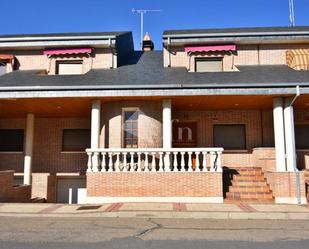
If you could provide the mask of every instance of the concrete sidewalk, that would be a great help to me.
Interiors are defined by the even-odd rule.
[[[124,203],[93,205],[75,205],[59,204],[37,203],[30,204],[10,203],[0,203],[0,216],[29,217],[111,217],[166,218],[221,219],[253,219],[257,220],[262,219],[291,220],[309,220],[309,206],[301,205],[266,204],[249,204],[245,203],[229,204],[212,204],[156,203]]]

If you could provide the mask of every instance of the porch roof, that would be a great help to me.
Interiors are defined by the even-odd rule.
[[[135,52],[126,59],[125,63],[116,69],[110,70],[103,69],[92,70],[88,73],[84,75],[40,75],[38,70],[24,71],[15,71],[11,73],[0,76],[0,91],[13,91],[64,90],[96,90],[100,89],[109,90],[152,89],[210,89],[214,88],[218,89],[237,88],[272,88],[293,87],[297,85],[309,87],[309,71],[296,71],[284,65],[250,66],[238,66],[239,72],[217,72],[195,73],[188,73],[185,68],[162,68],[162,51],[154,51],[152,52]]]

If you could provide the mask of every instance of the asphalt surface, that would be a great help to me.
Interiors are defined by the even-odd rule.
[[[166,219],[120,218],[27,218],[0,217],[0,248],[19,249],[37,249],[50,248],[81,249],[104,248],[126,248],[130,249],[151,248],[167,248],[171,249],[188,248],[234,249],[239,248],[253,249],[258,248],[275,248],[286,249],[309,248],[309,222],[300,220],[296,221],[256,220],[258,221],[242,220],[214,220],[192,219]]]

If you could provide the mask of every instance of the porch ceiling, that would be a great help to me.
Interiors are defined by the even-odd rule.
[[[25,118],[27,113],[34,113],[36,117],[90,117],[92,98],[39,98],[35,99],[0,99],[0,118],[12,118],[16,117]],[[271,109],[273,104],[273,98],[276,96],[262,95],[254,95],[246,96],[240,95],[238,96],[234,95],[232,96],[199,96],[191,97],[187,96],[179,97],[172,97],[172,106],[173,110],[209,110],[232,109]],[[137,100],[150,101],[161,101],[163,97],[135,97],[133,98],[116,97],[112,98],[96,98],[101,99],[102,103],[109,102]],[[295,109],[309,109],[309,95],[301,95],[294,104]]]

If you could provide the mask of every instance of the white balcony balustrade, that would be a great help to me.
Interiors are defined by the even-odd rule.
[[[221,156],[224,148],[178,148],[165,150],[160,148],[139,148],[137,149],[88,149],[86,150],[88,157],[87,172],[165,172],[222,172]]]

